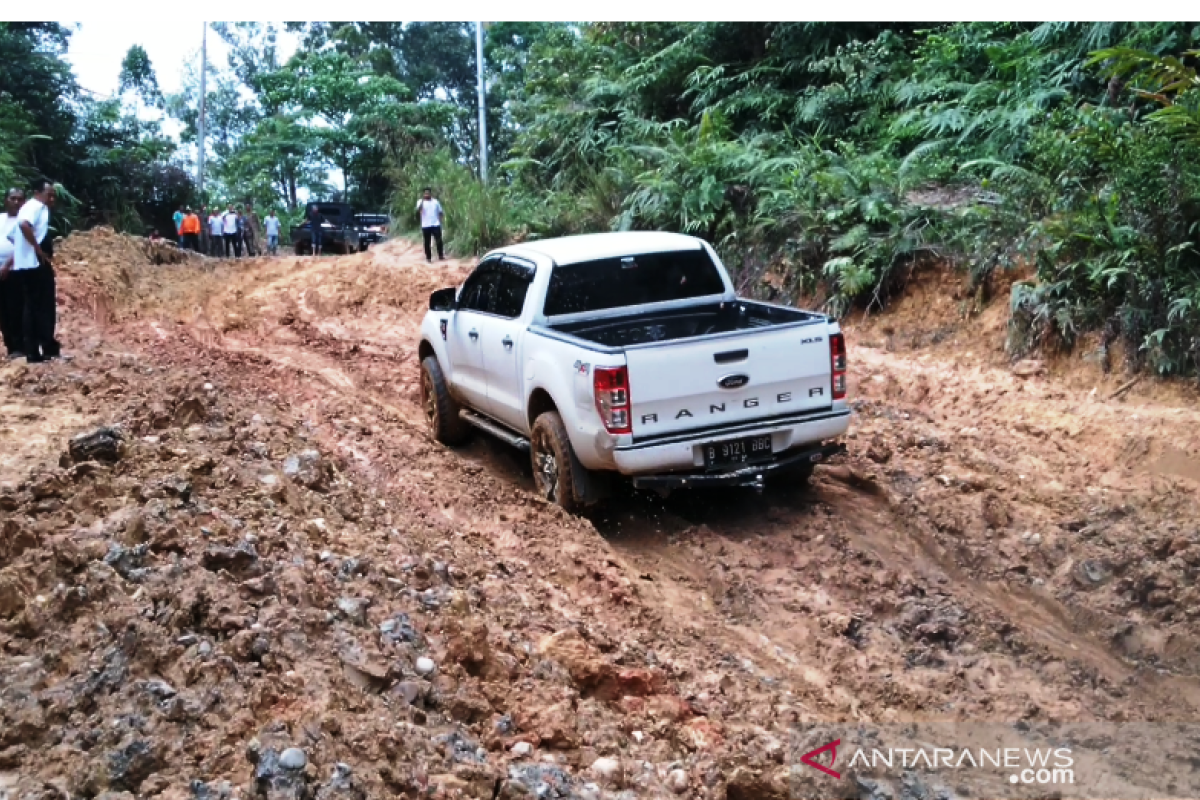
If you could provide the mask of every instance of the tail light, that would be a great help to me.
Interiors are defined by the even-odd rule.
[[[627,367],[623,366],[615,368],[595,367],[593,373],[596,406],[606,430],[612,434],[631,433],[631,401]]]
[[[832,397],[835,400],[846,398],[846,381],[847,361],[846,348],[843,334],[839,333],[829,336],[832,378]]]

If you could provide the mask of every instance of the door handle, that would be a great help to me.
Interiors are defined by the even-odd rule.
[[[513,345],[513,341],[509,336],[505,336],[505,338],[501,341],[505,348],[511,349]]]
[[[470,330],[468,335],[472,340],[476,340],[480,337],[476,330]]]

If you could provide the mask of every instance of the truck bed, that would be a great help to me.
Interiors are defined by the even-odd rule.
[[[600,320],[587,320],[548,326],[552,330],[607,347],[623,347],[746,330],[767,328],[817,319],[819,315],[803,311],[744,300],[734,302],[695,306],[677,310],[642,313]]]

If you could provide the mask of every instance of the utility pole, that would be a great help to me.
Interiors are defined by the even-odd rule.
[[[206,138],[205,134],[206,100],[206,82],[207,60],[206,52],[207,22],[204,22],[202,38],[200,89],[198,130],[198,165],[197,180],[198,192],[203,200],[205,169]]]
[[[481,181],[486,183],[488,166],[487,153],[487,143],[485,101],[483,42],[483,22],[476,22],[477,77],[479,128],[479,160]]]

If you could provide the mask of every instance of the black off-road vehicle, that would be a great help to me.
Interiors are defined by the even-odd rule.
[[[368,242],[364,242],[359,224],[356,220],[353,207],[346,203],[316,202],[305,205],[305,218],[303,224],[291,227],[291,238],[294,251],[297,255],[311,254],[313,250],[313,241],[311,224],[309,219],[314,206],[321,218],[321,243],[323,252],[348,254],[365,250]]]

